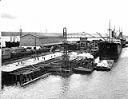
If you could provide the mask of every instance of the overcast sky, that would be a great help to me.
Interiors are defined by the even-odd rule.
[[[128,14],[127,8],[128,10],[127,0],[1,0],[0,3],[0,31],[19,31],[20,26],[24,31],[49,32],[62,32],[62,28],[66,26],[68,30],[68,32],[81,32],[96,33],[94,32],[106,33],[108,28],[109,19],[110,19],[112,24],[112,28],[113,28],[115,24],[117,30],[120,26],[123,30],[124,34],[127,34],[128,28]]]

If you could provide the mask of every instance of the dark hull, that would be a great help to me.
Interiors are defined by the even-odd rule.
[[[90,68],[90,69],[82,67],[83,68],[76,67],[78,68],[73,68],[73,72],[78,73],[92,73],[93,72],[93,68]]]
[[[18,85],[23,86],[28,85],[28,84],[33,82],[37,80],[48,76],[49,74],[48,72],[47,74],[47,69],[40,64],[36,65],[38,66],[34,65],[33,66],[31,65],[26,67],[20,68],[16,70],[7,72],[3,71],[2,72],[2,87],[5,86]]]
[[[98,44],[99,48],[99,54],[100,60],[117,60],[121,52],[122,48],[121,44],[117,43],[103,42],[102,42]]]
[[[6,86],[18,85],[19,84],[21,86],[25,86],[33,82],[42,78],[44,78],[48,76],[49,74],[50,76],[50,73],[46,73],[37,75],[35,74],[21,75],[15,75],[10,73],[4,72],[2,72],[2,79],[3,77],[2,84],[2,89],[5,85]]]
[[[95,70],[100,71],[110,71],[111,69],[112,68],[98,66],[95,68]]]

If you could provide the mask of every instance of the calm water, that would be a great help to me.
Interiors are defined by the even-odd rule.
[[[62,78],[64,77],[51,75],[50,76],[44,79],[39,80],[36,82],[30,85],[25,88],[20,88],[12,86],[13,87],[5,87],[4,89],[1,93],[2,99],[128,99],[128,48],[124,48],[118,62],[116,63],[111,71],[107,72],[94,71],[91,75],[86,75],[74,74],[68,77]]]

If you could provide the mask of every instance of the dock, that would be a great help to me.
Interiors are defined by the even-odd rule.
[[[62,54],[61,52],[57,52],[55,53],[43,56],[37,57],[23,61],[20,62],[16,62],[12,64],[9,64],[1,66],[2,76],[2,88],[5,84],[6,86],[13,85],[17,85],[24,86],[29,84],[30,83],[42,78],[46,77],[51,73],[48,73],[47,68],[49,67],[48,64],[49,63],[52,61],[56,60],[56,58],[61,56]]]
[[[8,72],[10,72],[21,68],[26,67],[30,65],[34,65],[40,63],[51,59],[54,58],[61,56],[63,54],[61,52],[57,52],[55,53],[43,56],[32,58],[24,61],[12,63],[13,64],[9,64],[1,66],[1,71]]]

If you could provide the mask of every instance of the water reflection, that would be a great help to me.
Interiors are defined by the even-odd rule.
[[[2,98],[3,99],[127,99],[128,97],[128,54],[128,48],[124,48],[120,57],[119,61],[116,63],[111,71],[107,72],[94,71],[91,75],[87,75],[73,74],[66,77],[63,77],[55,75],[51,75],[48,77],[44,79],[42,79],[24,88],[19,88],[14,86],[12,87],[5,87],[1,94]]]

